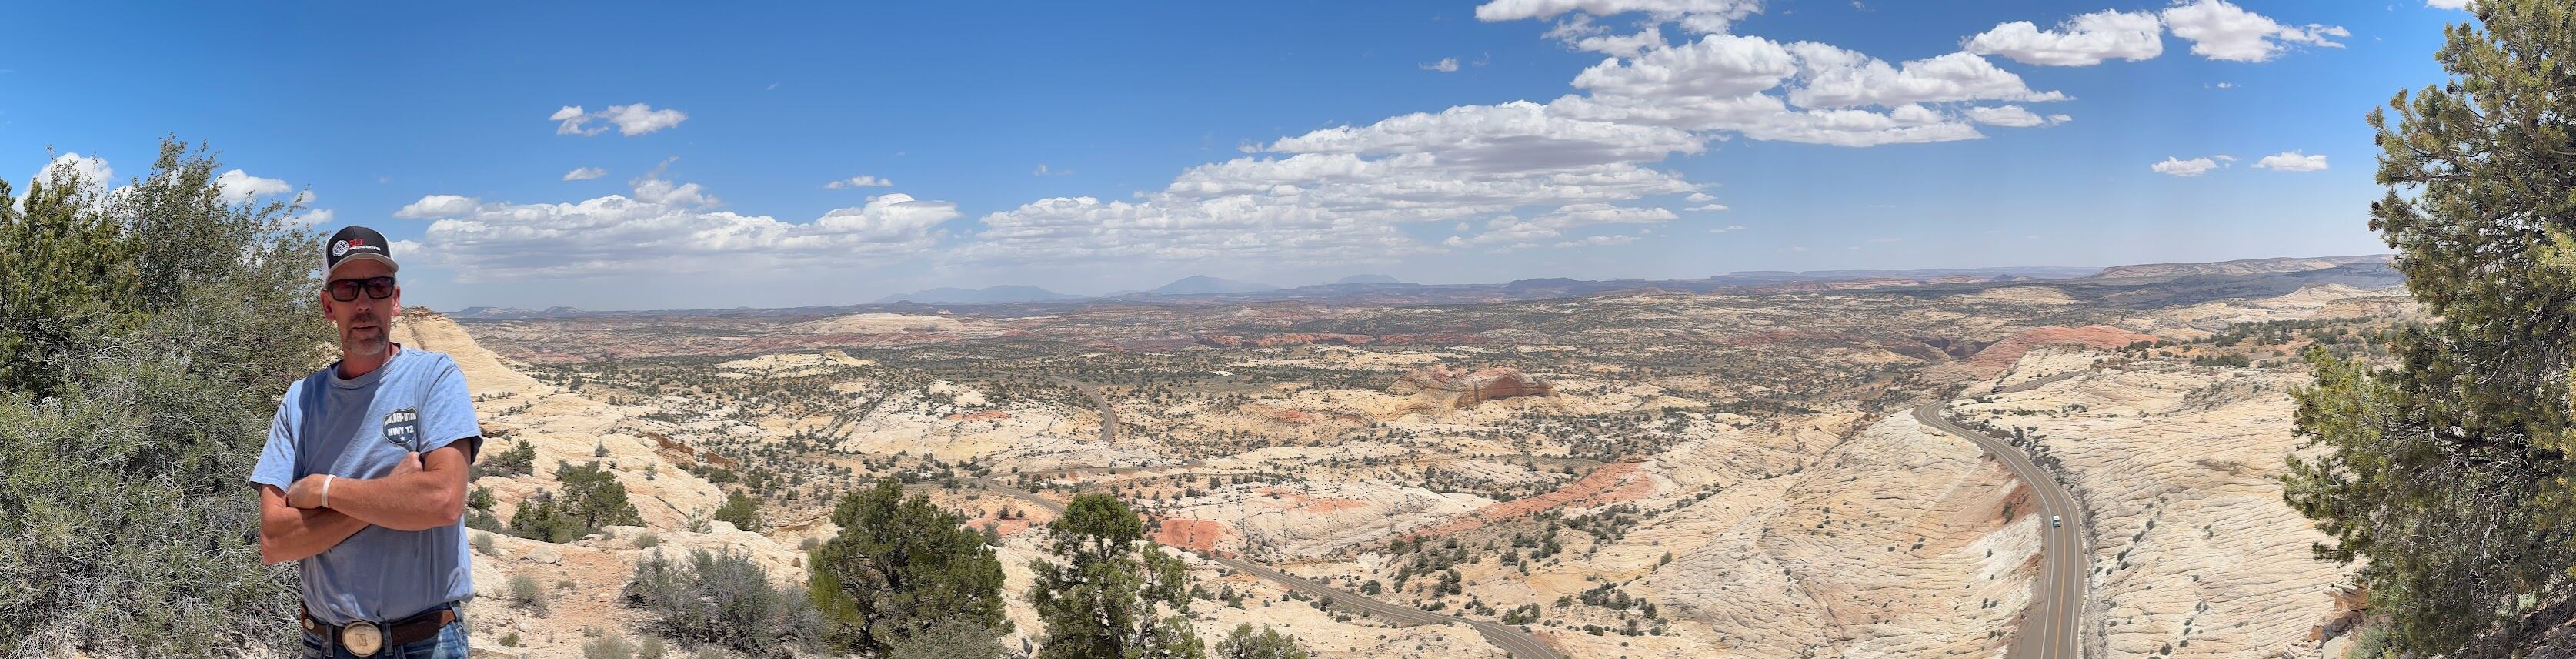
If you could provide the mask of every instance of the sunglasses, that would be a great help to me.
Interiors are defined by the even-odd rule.
[[[334,300],[345,302],[356,300],[359,290],[363,288],[370,299],[386,299],[394,293],[396,282],[395,277],[382,276],[364,279],[349,279],[329,281],[326,288]]]

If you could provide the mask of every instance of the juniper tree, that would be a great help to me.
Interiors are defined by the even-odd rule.
[[[0,539],[0,651],[0,655],[123,654],[161,656],[277,648],[292,639],[294,603],[290,568],[259,564],[256,496],[243,479],[256,459],[284,384],[323,365],[331,333],[318,311],[317,234],[288,220],[298,208],[287,202],[223,202],[213,152],[165,138],[149,174],[124,183],[85,180],[68,168],[52,168],[15,199],[0,185]]]
[[[826,642],[836,649],[882,655],[916,638],[970,635],[964,630],[995,630],[995,637],[1009,629],[1000,592],[1004,579],[999,561],[981,534],[963,527],[963,519],[934,505],[925,495],[903,498],[900,483],[888,478],[863,491],[844,496],[835,506],[832,519],[842,530],[811,553],[808,594],[827,623]]]
[[[1101,659],[1202,658],[1206,654],[1190,623],[1190,579],[1185,564],[1145,538],[1143,522],[1125,505],[1107,494],[1077,494],[1057,520],[1047,525],[1053,536],[1050,550],[1062,563],[1039,560],[1031,563],[1037,581],[1029,596],[1046,626],[1044,642],[1037,655],[1043,659]]]
[[[2396,334],[2390,346],[2393,364],[2378,368],[2308,350],[2316,383],[2297,392],[2297,431],[2323,452],[2311,460],[2291,459],[2284,497],[2334,539],[2315,548],[2322,558],[2368,561],[2359,571],[2375,616],[2386,616],[2389,646],[2419,655],[2488,656],[2510,653],[2526,633],[2568,619],[2576,597],[2576,498],[2571,498],[2569,375],[2576,343],[2576,143],[2569,137],[2576,124],[2576,5],[2542,0],[2479,0],[2476,23],[2449,26],[2436,58],[2452,79],[2394,99],[2368,116],[2381,151],[2376,180],[2389,189],[2370,209],[2370,224],[2394,250],[2409,291],[2436,319]]]

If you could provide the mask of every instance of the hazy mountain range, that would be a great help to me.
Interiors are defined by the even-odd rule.
[[[2016,267],[1898,270],[1742,271],[1696,279],[1637,279],[1583,280],[1567,278],[1532,278],[1496,284],[1424,284],[1401,281],[1383,274],[1357,274],[1326,283],[1289,288],[1202,275],[1186,277],[1147,291],[1118,291],[1096,296],[1065,294],[1030,285],[1000,285],[977,289],[944,287],[886,296],[868,304],[829,308],[854,309],[869,307],[910,308],[968,305],[1049,304],[1205,304],[1273,300],[1364,302],[1379,304],[1435,304],[1574,297],[1626,290],[1707,293],[1727,291],[1766,292],[1822,291],[1897,286],[1946,287],[2002,281],[2201,277],[2352,270],[2352,275],[2373,279],[2392,275],[2387,254],[2351,256],[2249,259],[2209,263],[2160,263],[2108,267]],[[804,313],[820,308],[764,309],[753,308],[596,312],[561,306],[544,309],[469,307],[449,314],[462,319],[515,319],[605,315],[692,313],[758,315]]]

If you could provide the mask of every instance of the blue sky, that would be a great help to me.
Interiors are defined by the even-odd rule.
[[[1292,286],[1375,272],[1433,284],[1537,278],[1699,277],[1740,270],[2116,264],[2385,252],[2365,226],[2374,157],[2363,115],[2399,91],[2438,81],[2440,27],[2470,15],[2424,2],[1878,2],[1761,0],[1503,0],[1276,6],[1238,3],[888,7],[486,6],[440,9],[324,3],[138,7],[66,2],[16,10],[16,23],[94,28],[16,31],[0,45],[1,174],[18,183],[56,162],[136,176],[163,133],[213,144],[245,197],[308,193],[322,227],[366,223],[398,241],[409,302],[450,309],[476,305],[616,309],[847,304],[934,286],[1033,284],[1075,294],[1149,288],[1192,273]]]

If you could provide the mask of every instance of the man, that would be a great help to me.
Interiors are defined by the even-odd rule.
[[[250,481],[259,485],[262,506],[261,545],[264,562],[300,561],[303,657],[463,658],[468,648],[456,606],[472,595],[470,551],[461,523],[469,469],[482,441],[462,374],[448,355],[390,344],[387,332],[401,305],[389,243],[374,230],[351,225],[326,242],[323,312],[336,325],[344,359],[289,386]]]

